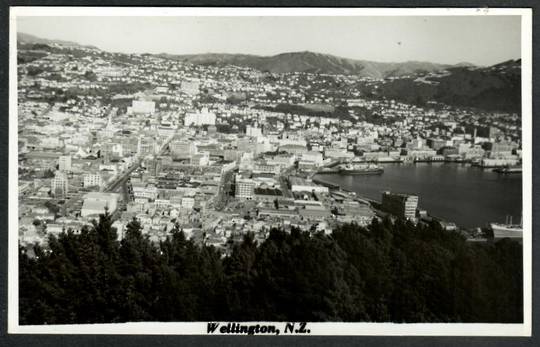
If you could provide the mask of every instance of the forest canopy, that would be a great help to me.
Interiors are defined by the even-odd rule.
[[[271,230],[266,241],[258,245],[248,233],[226,258],[212,246],[198,245],[187,239],[178,227],[165,241],[155,244],[142,234],[140,224],[136,221],[129,223],[123,239],[119,242],[110,217],[105,215],[91,227],[78,233],[64,232],[57,237],[51,236],[47,247],[19,248],[19,280],[20,324],[69,324],[141,321],[309,321],[440,322],[522,322],[522,249],[520,244],[507,239],[492,243],[468,242],[458,233],[443,230],[438,224],[416,226],[406,221],[374,220],[367,228],[345,223],[330,235],[293,230],[289,233],[276,229]]]

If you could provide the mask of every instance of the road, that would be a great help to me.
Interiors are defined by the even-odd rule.
[[[135,163],[131,166],[125,171],[120,174],[116,179],[105,187],[104,192],[114,192],[118,190],[127,180],[130,176],[132,172],[139,168],[143,160],[142,157]],[[75,196],[71,198],[66,200],[64,206],[65,210],[71,209],[81,197],[80,194],[76,194]],[[176,132],[168,138],[163,144],[158,152],[157,156],[163,155],[169,144],[172,140],[176,134]]]
[[[118,177],[104,189],[104,192],[113,192],[117,190],[118,190],[118,188],[122,186],[123,182],[127,181],[127,180],[130,176],[132,172],[139,168],[142,162],[142,159],[139,159],[136,163],[131,166]]]
[[[131,166],[117,178],[104,189],[105,192],[112,192],[117,191],[120,186],[127,180],[132,172],[139,168],[144,158],[140,158],[136,163]],[[161,156],[166,151],[167,147],[174,137],[175,133],[168,138],[163,144],[156,156]]]

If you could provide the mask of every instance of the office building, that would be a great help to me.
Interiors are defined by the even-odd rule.
[[[256,126],[252,126],[248,125],[247,127],[246,125],[246,135],[250,137],[261,137],[262,135],[262,129]]]
[[[243,199],[252,199],[254,195],[255,182],[251,179],[241,178],[237,176],[236,179],[235,197]]]
[[[188,113],[185,115],[184,126],[190,126],[215,125],[216,121],[216,116],[214,113],[210,112],[204,107],[201,112],[195,113]]]
[[[101,187],[102,183],[102,178],[100,174],[94,173],[88,173],[83,176],[83,186],[84,188],[95,187]]]
[[[130,109],[131,113],[138,114],[151,114],[155,113],[155,102],[151,101],[136,100],[132,100],[132,105]]]
[[[195,147],[191,141],[172,141],[169,146],[172,156],[175,159],[189,159],[196,152]]]
[[[66,173],[58,171],[57,171],[54,178],[51,181],[51,192],[55,197],[64,198],[67,196],[68,190],[68,179]]]
[[[416,215],[416,211],[418,206],[418,196],[414,195],[392,193],[388,191],[383,193],[382,198],[382,210],[386,212],[390,213],[396,216],[410,220],[415,219]]]
[[[71,156],[60,156],[58,160],[58,169],[63,172],[70,171],[72,170],[71,161]]]

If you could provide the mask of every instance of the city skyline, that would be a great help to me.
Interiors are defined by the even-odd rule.
[[[481,66],[487,66],[521,57],[521,32],[519,16],[470,16],[416,17],[388,17],[167,17],[19,17],[17,31],[46,39],[72,41],[82,45],[92,45],[109,52],[134,53],[203,54],[207,53],[270,56],[288,52],[309,51],[351,59],[381,62],[399,62],[418,61],[445,64],[469,63]],[[189,32],[189,35],[170,35],[175,32],[182,33]],[[360,42],[356,45],[352,44],[343,45],[343,42]]]

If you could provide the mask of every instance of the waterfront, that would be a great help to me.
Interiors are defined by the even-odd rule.
[[[394,192],[415,194],[419,196],[419,208],[427,210],[430,214],[465,227],[485,226],[488,222],[505,222],[506,215],[512,215],[514,223],[519,223],[522,209],[522,174],[512,175],[504,175],[496,173],[489,169],[483,169],[464,164],[436,163],[419,163],[410,165],[398,164],[385,164],[383,175],[355,176],[343,176],[335,174],[319,175],[317,177],[327,182],[338,184],[344,189],[356,192],[362,196],[380,201],[382,192],[389,189]]]

